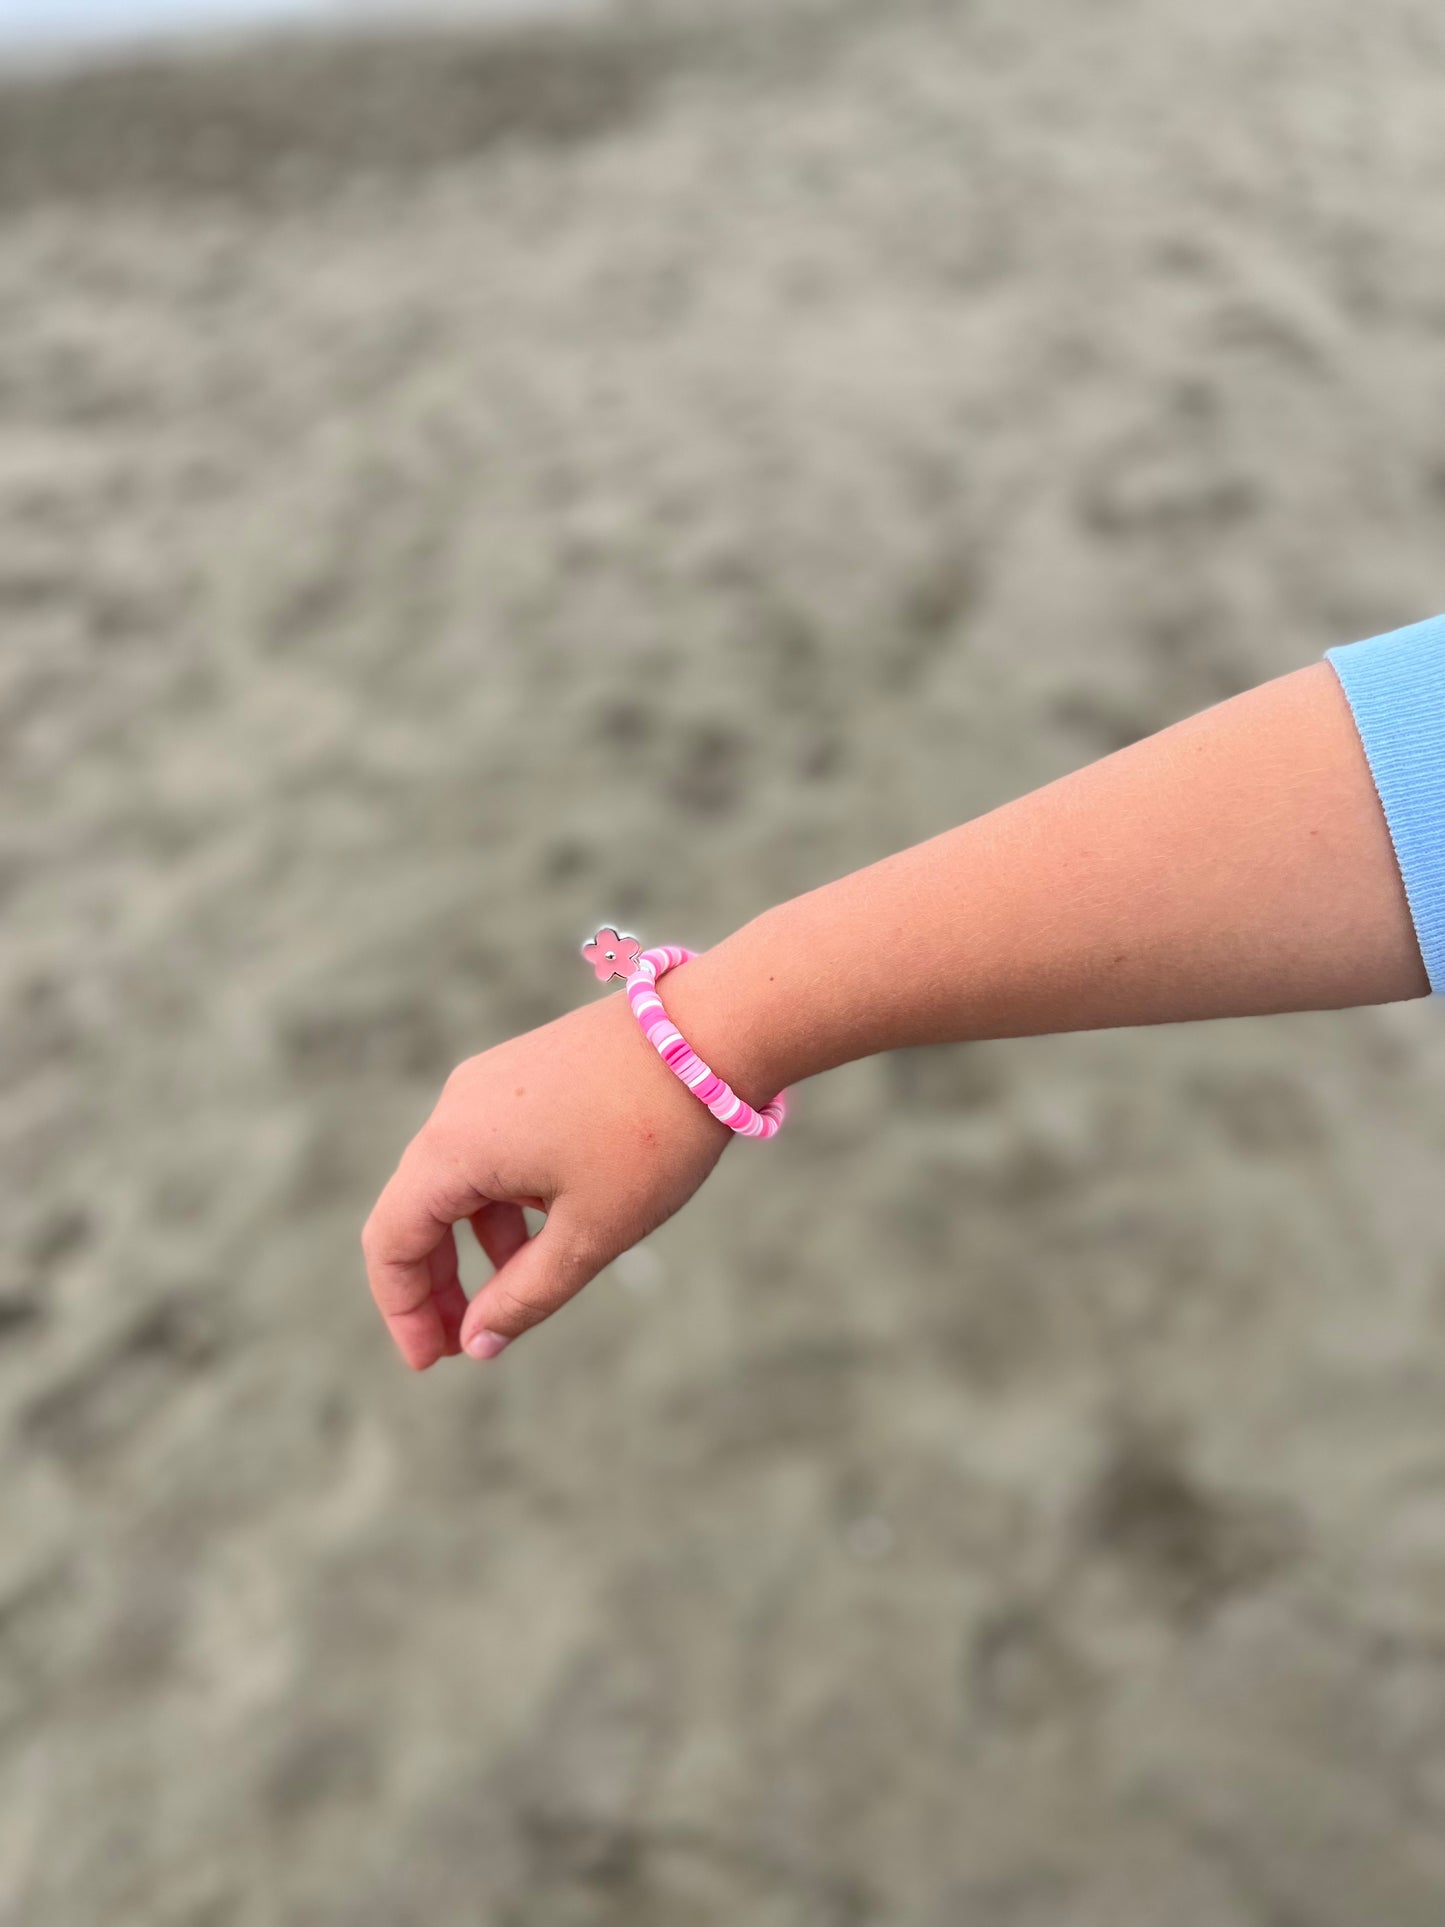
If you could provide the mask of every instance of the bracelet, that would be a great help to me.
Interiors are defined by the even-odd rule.
[[[627,1000],[644,1033],[666,1064],[717,1118],[737,1135],[761,1138],[774,1137],[784,1121],[786,1093],[781,1092],[759,1112],[747,1103],[691,1049],[668,1015],[656,986],[658,978],[697,953],[679,946],[662,946],[643,951],[638,939],[605,926],[580,948],[585,959],[593,965],[599,981],[607,982],[614,976],[624,977]]]

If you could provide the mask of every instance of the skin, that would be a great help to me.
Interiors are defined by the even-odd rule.
[[[1429,991],[1396,861],[1352,717],[1332,668],[1322,662],[1236,697],[975,820],[774,908],[662,980],[667,1009],[694,1049],[752,1103],[852,1059],[903,1046],[1400,1001]],[[378,1200],[361,1239],[373,1294],[404,1361],[418,1371],[461,1351],[486,1359],[548,1316],[691,1197],[733,1138],[652,1051],[614,983],[613,993],[460,1064]],[[496,1269],[469,1305],[458,1279],[455,1232],[467,1220]],[[544,1227],[528,1237],[522,1205],[546,1212]]]

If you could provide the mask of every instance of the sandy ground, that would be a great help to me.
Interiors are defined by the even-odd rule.
[[[502,40],[429,38],[94,76],[0,95],[0,649],[4,1224],[0,1284],[0,1921],[22,1927],[1431,1927],[1445,1919],[1445,1032],[1433,1007],[944,1051],[862,1064],[803,1089],[776,1145],[736,1147],[693,1205],[497,1367],[403,1373],[365,1297],[355,1238],[374,1192],[453,1061],[590,994],[574,948],[599,916],[701,946],[775,899],[919,838],[1247,683],[1445,605],[1445,19],[1435,0],[777,5],[775,0]]]

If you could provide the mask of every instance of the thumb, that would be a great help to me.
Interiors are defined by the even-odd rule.
[[[517,1248],[473,1297],[459,1329],[462,1347],[472,1358],[487,1359],[495,1357],[515,1338],[547,1318],[595,1277],[610,1258],[581,1214],[561,1200],[555,1202],[542,1227]]]

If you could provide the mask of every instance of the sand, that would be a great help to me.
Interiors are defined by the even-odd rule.
[[[694,1204],[494,1368],[400,1369],[366,1298],[355,1240],[373,1196],[455,1060],[593,994],[574,949],[599,917],[701,947],[771,902],[916,840],[1328,646],[1445,608],[1445,20],[1434,0],[814,4],[772,0],[520,34],[318,44],[19,85],[0,95],[0,691],[4,1218],[0,1281],[0,1922],[17,1927],[1438,1927],[1445,1914],[1445,1032],[1433,1007],[945,1050],[863,1063],[803,1088],[775,1145],[735,1147]]]

